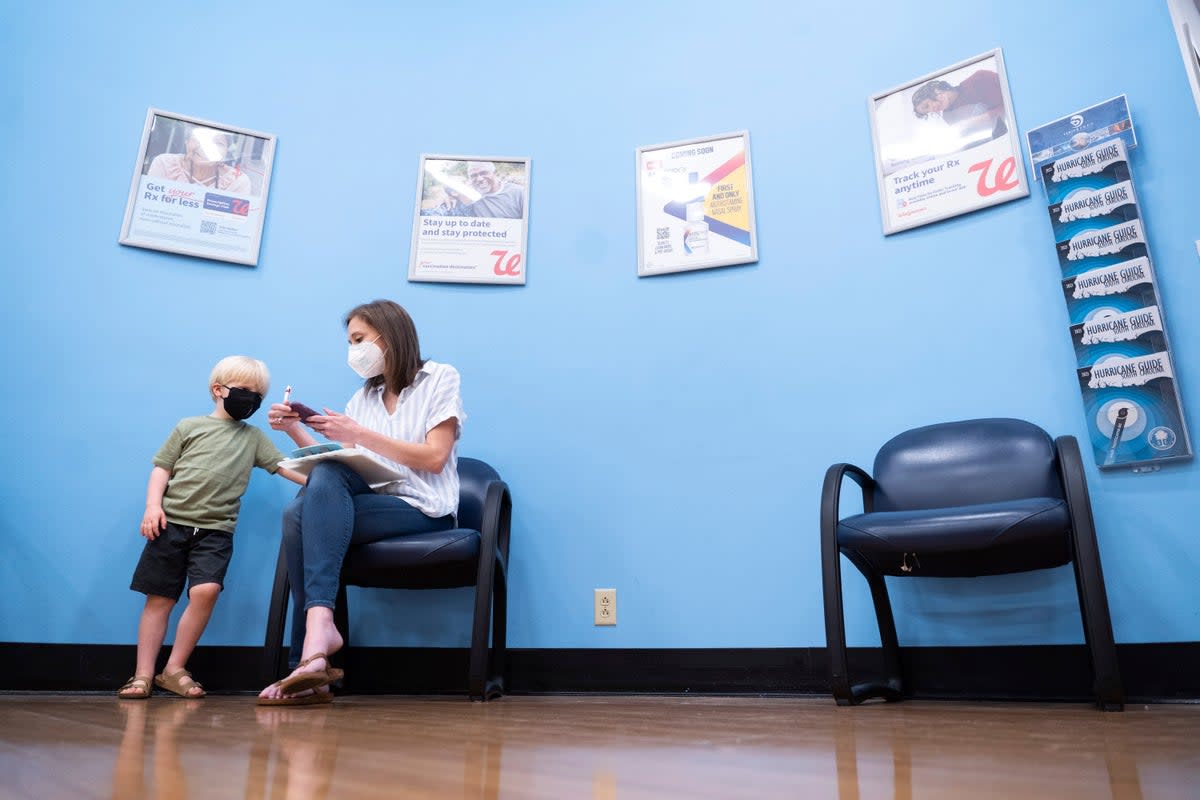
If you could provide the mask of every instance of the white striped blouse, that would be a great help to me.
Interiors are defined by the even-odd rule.
[[[457,418],[456,440],[461,437],[462,426],[466,418],[460,395],[460,376],[455,367],[427,360],[415,377],[413,383],[402,391],[394,413],[389,415],[383,402],[384,387],[380,385],[370,390],[361,389],[352,396],[345,409],[345,414],[364,426],[391,438],[422,444],[428,432],[447,419]],[[456,446],[439,474],[411,469],[368,450],[371,456],[405,474],[407,479],[376,487],[375,492],[399,496],[432,518],[457,513],[459,486]]]

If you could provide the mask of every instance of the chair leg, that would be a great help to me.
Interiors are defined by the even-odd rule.
[[[836,532],[822,530],[822,571],[827,653],[832,694],[838,706],[853,705],[854,700],[849,681],[845,637],[844,613],[842,591],[840,554],[836,541]]]
[[[885,577],[874,573],[864,573],[870,587],[878,625],[884,661],[884,682],[872,691],[873,696],[881,696],[890,702],[902,699],[903,687],[898,639]]]
[[[494,553],[485,551],[481,552],[476,584],[473,625],[470,652],[468,683],[468,693],[471,700],[485,701],[487,696],[485,683],[488,672],[489,640],[495,562]]]
[[[1123,691],[1091,507],[1090,499],[1078,444],[1074,437],[1064,436],[1055,440],[1060,470],[1072,519],[1072,537],[1073,565],[1086,643],[1091,657],[1093,676],[1093,689],[1098,707],[1107,711],[1121,711],[1124,707]]]
[[[505,694],[508,684],[508,664],[506,644],[507,606],[507,580],[506,571],[503,566],[497,564],[493,594],[492,646],[490,660],[489,679],[485,688],[485,694],[488,699]]]
[[[1093,690],[1098,708],[1108,711],[1122,711],[1124,707],[1123,691],[1101,565],[1093,531],[1089,525],[1087,532],[1076,530],[1076,544],[1073,564],[1086,643],[1091,657],[1093,677]]]
[[[265,637],[261,679],[265,685],[273,682],[286,671],[286,651],[283,645],[289,601],[290,584],[284,550],[281,545],[279,553],[268,613]]]

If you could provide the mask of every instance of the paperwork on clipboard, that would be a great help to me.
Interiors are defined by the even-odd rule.
[[[296,458],[288,458],[279,462],[278,466],[296,471],[307,476],[315,465],[325,460],[334,460],[344,463],[353,469],[373,488],[397,481],[403,481],[407,478],[404,472],[378,460],[362,448],[343,448],[308,455]]]

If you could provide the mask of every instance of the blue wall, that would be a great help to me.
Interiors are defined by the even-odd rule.
[[[1085,435],[1050,230],[1039,195],[885,239],[881,234],[865,97],[997,46],[1003,47],[1018,124],[1024,129],[1127,92],[1141,143],[1134,162],[1193,434],[1200,434],[1195,187],[1200,184],[1199,125],[1165,4],[1086,0],[964,12],[961,1],[609,3],[580,7],[453,0],[436,4],[358,3],[335,13],[324,4],[4,4],[0,29],[0,232],[6,288],[0,298],[7,452],[0,464],[0,641],[133,643],[141,598],[125,588],[142,542],[137,533],[150,457],[178,417],[210,411],[204,386],[210,366],[226,353],[249,352],[272,366],[275,396],[290,382],[301,400],[340,407],[358,383],[345,364],[340,316],[357,302],[386,295],[411,309],[427,355],[460,368],[469,418],[460,452],[494,462],[515,492],[510,643],[518,647],[775,647],[823,645],[817,522],[819,483],[828,464],[845,459],[869,466],[877,445],[902,429],[941,420],[996,415],[1028,418],[1056,434]],[[279,137],[261,260],[251,269],[117,245],[141,125],[150,106],[274,133]],[[634,148],[744,128],[751,132],[760,252],[757,265],[638,280],[634,244]],[[1100,473],[1088,467],[1118,641],[1200,641],[1196,583],[1198,468],[1190,463],[1148,476]],[[529,282],[525,288],[408,284],[406,277],[416,164],[422,152],[532,156]],[[1082,641],[1071,575],[1065,569],[975,583],[927,580],[896,587],[902,642],[928,644]],[[228,586],[202,644],[260,644],[282,510],[292,485],[258,472],[244,504]],[[468,593],[352,596],[359,643],[465,645]],[[851,643],[876,642],[864,583],[848,578]],[[620,625],[592,627],[592,588],[617,587]]]

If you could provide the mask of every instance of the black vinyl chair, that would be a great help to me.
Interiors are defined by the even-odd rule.
[[[489,700],[505,692],[507,581],[511,511],[511,497],[507,486],[492,467],[480,460],[459,457],[460,497],[456,529],[408,535],[350,547],[344,561],[334,619],[345,641],[343,654],[350,648],[346,586],[383,588],[434,589],[475,586],[474,616],[468,675],[468,693],[472,700]],[[286,649],[283,645],[290,588],[285,556],[281,545],[268,617],[264,659],[264,676],[269,683],[286,671]]]
[[[1036,425],[1016,419],[984,419],[940,424],[910,430],[891,439],[876,454],[873,477],[853,464],[835,464],[828,469],[823,486],[820,517],[825,624],[832,691],[838,705],[856,704],[872,697],[893,701],[905,697],[898,640],[885,577],[973,577],[1045,569],[1072,563],[1093,675],[1093,692],[1100,709],[1123,710],[1123,693],[1089,497],[1078,444],[1070,435],[1054,439]],[[852,685],[848,673],[841,577],[841,554],[845,556],[867,579],[877,616],[886,673],[882,679]],[[864,513],[840,519],[840,491],[845,476],[861,486]]]

